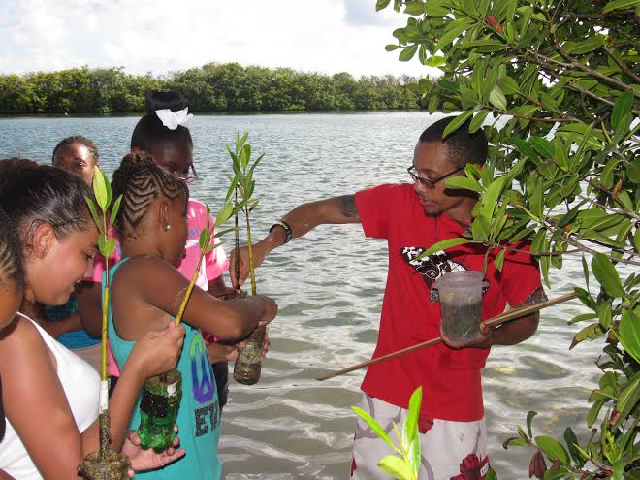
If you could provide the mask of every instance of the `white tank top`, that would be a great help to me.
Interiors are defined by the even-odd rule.
[[[35,326],[55,358],[57,365],[57,373],[74,416],[79,431],[83,432],[98,418],[100,377],[95,369],[77,355],[57,341],[31,319],[20,313],[18,314],[31,321]],[[42,476],[32,461],[9,420],[7,419],[5,439],[0,444],[0,468],[16,479],[35,480],[41,480]],[[5,384],[5,396],[7,389]]]

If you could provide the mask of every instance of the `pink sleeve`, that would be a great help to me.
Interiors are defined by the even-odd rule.
[[[229,260],[228,260],[222,245],[220,245],[205,256],[205,260],[207,276],[207,280],[213,280],[221,275],[229,269]]]

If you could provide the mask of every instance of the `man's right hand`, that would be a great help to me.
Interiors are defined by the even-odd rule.
[[[229,271],[232,284],[235,289],[239,289],[241,285],[245,282],[250,273],[249,264],[249,258],[248,247],[244,246],[239,249],[240,250],[233,249],[231,253],[230,266]],[[254,268],[258,268],[263,263],[267,253],[264,248],[261,247],[261,243],[258,243],[252,246],[252,255]],[[239,270],[240,272],[239,279],[236,274],[237,272],[236,262],[239,262],[240,267]]]

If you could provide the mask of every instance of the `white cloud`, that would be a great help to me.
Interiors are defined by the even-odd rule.
[[[299,70],[331,73],[346,71],[355,75],[384,74],[424,76],[431,72],[415,59],[405,64],[398,61],[398,52],[385,52],[384,45],[393,43],[392,30],[405,22],[405,17],[389,10],[375,14],[375,0],[284,0],[231,2],[220,0],[103,0],[0,0],[0,69],[3,73],[49,70],[87,65],[94,67],[124,66],[128,72],[139,73],[150,71],[160,73],[200,66],[208,62],[237,62],[244,65],[281,66]]]

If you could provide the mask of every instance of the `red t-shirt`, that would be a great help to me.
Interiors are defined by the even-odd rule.
[[[389,270],[383,303],[378,340],[373,356],[375,358],[435,337],[439,336],[440,306],[431,296],[431,285],[443,272],[460,270],[483,271],[485,246],[475,244],[461,245],[416,261],[417,256],[437,241],[462,236],[465,228],[446,214],[435,217],[426,216],[411,184],[386,184],[358,192],[355,197],[358,211],[366,237],[388,240]],[[422,412],[432,418],[454,421],[476,421],[484,416],[480,369],[484,367],[490,349],[451,349],[443,344],[437,344],[369,367],[361,389],[370,396],[406,408],[411,394],[420,384],[423,389]],[[482,298],[481,317],[485,320],[503,312],[507,304],[516,305],[525,302],[531,293],[540,286],[540,276],[536,261],[529,254],[506,251],[502,273],[495,270],[495,252],[491,254],[486,279],[491,283]],[[522,249],[529,247],[521,242],[516,247]]]

